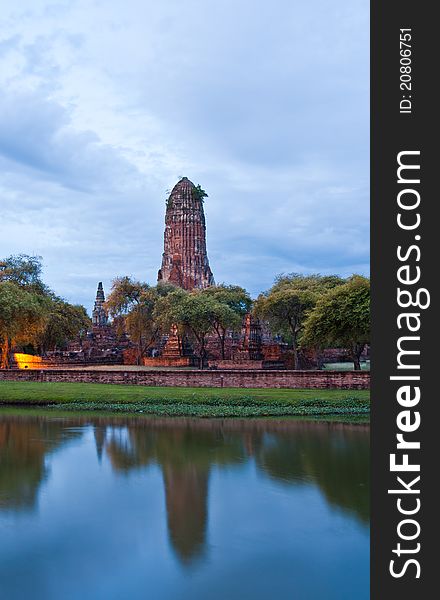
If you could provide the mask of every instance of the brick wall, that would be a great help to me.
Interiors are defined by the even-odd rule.
[[[25,369],[27,370],[0,370],[0,380],[58,382],[77,382],[121,384],[155,386],[202,387],[237,387],[260,388],[307,388],[370,389],[370,372],[338,371],[282,371],[260,370],[256,371],[244,370],[206,371],[193,370],[131,371],[77,370],[69,369],[63,370],[59,369],[37,370]]]

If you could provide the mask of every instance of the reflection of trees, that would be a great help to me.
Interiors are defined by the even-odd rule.
[[[63,423],[52,421],[42,418],[28,418],[6,417],[2,416],[0,420],[0,509],[12,509],[19,510],[30,509],[35,506],[38,491],[47,474],[47,468],[45,462],[45,456],[73,436],[80,435],[77,431],[66,433]]]
[[[312,483],[319,487],[329,503],[365,521],[369,520],[369,431],[367,427],[318,422],[296,421],[275,422],[271,421],[211,421],[183,420],[173,425],[173,421],[153,421],[146,427],[141,423],[133,424],[125,430],[114,429],[106,448],[114,468],[125,471],[155,463],[162,467],[165,488],[168,528],[171,542],[181,561],[188,562],[203,553],[206,535],[208,486],[211,465],[225,465],[255,457],[256,464],[271,478],[286,485]]]
[[[331,504],[356,515],[364,521],[369,521],[369,437],[367,429],[320,424],[305,424],[293,433],[284,433],[269,437],[258,456],[257,460],[260,465],[272,478],[286,483],[315,482]]]
[[[240,438],[236,435],[232,437],[220,435],[218,431],[201,431],[191,426],[174,428],[170,427],[147,428],[134,426],[128,428],[128,436],[117,429],[112,431],[106,447],[111,463],[115,469],[126,472],[134,468],[145,466],[153,462],[161,466],[164,480],[168,528],[170,538],[173,547],[181,560],[186,564],[203,554],[206,535],[208,487],[210,470],[212,465],[230,464],[239,461],[244,455]]]
[[[312,483],[319,487],[329,503],[365,521],[369,520],[369,431],[367,427],[318,422],[296,421],[205,421],[189,420],[165,421],[155,420],[146,425],[141,421],[124,428],[114,428],[107,438],[106,450],[115,469],[125,472],[155,463],[161,466],[164,480],[169,537],[176,552],[183,562],[189,562],[203,553],[206,535],[208,487],[210,470],[213,465],[228,465],[254,457],[261,470],[275,480],[286,485]]]
[[[168,530],[171,544],[180,560],[186,564],[202,555],[206,544],[209,480],[212,467],[254,460],[260,471],[278,482],[289,486],[310,483],[317,485],[329,503],[366,522],[369,517],[369,427],[330,423],[287,420],[234,420],[151,419],[120,417],[74,417],[54,420],[43,417],[15,417],[1,416],[0,421],[0,509],[22,509],[34,506],[40,486],[47,475],[45,456],[73,437],[82,435],[81,426],[93,425],[98,461],[105,452],[115,472],[127,473],[155,464],[161,466],[165,491]]]

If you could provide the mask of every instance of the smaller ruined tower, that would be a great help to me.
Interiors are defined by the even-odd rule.
[[[165,221],[164,246],[161,268],[158,273],[158,281],[169,282],[188,290],[196,288],[204,288],[214,284],[214,279],[209,264],[206,246],[206,228],[203,204],[203,199],[206,195],[200,187],[194,185],[188,178],[184,177],[174,186],[167,202]]]
[[[108,323],[108,317],[103,305],[105,301],[105,297],[102,282],[99,282],[93,311],[92,312],[92,322],[93,326],[98,327],[106,326]]]

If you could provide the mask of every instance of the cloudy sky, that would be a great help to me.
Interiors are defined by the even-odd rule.
[[[128,274],[155,284],[162,253],[165,201],[168,192],[182,175],[201,185],[210,194],[205,203],[209,258],[216,281],[245,285],[254,295],[270,286],[275,275],[282,272],[368,273],[369,149],[369,3],[365,0],[160,0],[1,0],[0,25],[0,258],[17,252],[43,256],[45,281],[61,296],[91,308],[99,279],[107,291],[115,275]]]

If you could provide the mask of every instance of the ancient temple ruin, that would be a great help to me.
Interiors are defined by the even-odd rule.
[[[169,196],[166,205],[164,243],[161,267],[158,273],[158,282],[169,282],[188,291],[207,288],[215,283],[208,259],[206,239],[206,226],[203,202],[206,193],[184,176],[176,183]],[[212,368],[260,368],[264,365],[274,368],[282,365],[281,348],[278,343],[274,343],[267,329],[250,313],[243,318],[241,331],[228,331],[222,351],[217,334],[213,333],[207,339],[207,357],[206,365]],[[138,364],[138,349],[128,335],[120,333],[116,324],[110,322],[105,306],[105,296],[102,282],[99,282],[92,314],[92,327],[85,338],[71,343],[68,349],[70,356],[86,362],[123,362],[127,364]],[[179,367],[195,366],[199,364],[190,341],[186,335],[180,335],[175,325],[160,338],[142,359],[144,366]]]
[[[100,327],[108,325],[108,317],[104,307],[105,299],[104,291],[102,282],[99,282],[95,301],[94,306],[92,313],[92,323],[94,327]]]
[[[206,194],[199,186],[195,186],[188,178],[183,177],[174,187],[167,201],[165,220],[164,245],[161,268],[158,273],[158,282],[169,282],[186,290],[201,289],[215,284],[213,275],[209,265],[206,243],[206,225],[203,204],[203,199]],[[208,354],[211,365],[232,364],[243,366],[252,364],[255,368],[262,365],[260,324],[248,314],[244,320],[242,335],[229,332],[226,342],[226,360],[220,360],[220,351],[217,336],[213,334],[208,340]],[[194,362],[193,349],[177,334],[177,328],[173,328],[164,338],[155,356],[144,358],[144,364],[150,366],[158,365],[165,366],[188,366]]]
[[[203,197],[206,195],[200,187],[194,185],[188,178],[183,177],[173,188],[167,202],[165,220],[164,249],[161,268],[158,273],[158,281],[169,282],[190,291],[195,288],[204,288],[214,284],[214,279],[209,264],[206,246],[206,227],[203,203]]]
[[[20,368],[42,368],[70,363],[83,365],[94,364],[132,364],[156,367],[191,367],[200,366],[200,357],[197,353],[197,341],[191,333],[174,325],[146,349],[139,350],[139,346],[124,329],[123,318],[109,319],[106,308],[103,284],[99,281],[92,313],[92,325],[87,332],[82,332],[64,347],[45,353],[43,359],[16,352],[14,366],[24,365]],[[187,177],[183,177],[176,184],[169,195],[166,206],[164,241],[161,267],[158,273],[158,282],[167,282],[194,293],[215,284],[207,255],[206,228],[203,202],[206,194],[199,185],[195,186]],[[214,329],[204,340],[203,366],[213,369],[269,369],[292,368],[293,362],[288,345],[278,336],[273,336],[268,325],[250,312],[242,317],[241,327],[226,330],[220,340]],[[314,368],[322,362],[344,362],[347,358],[340,349],[328,349],[325,354],[311,350],[300,353],[301,368]],[[40,361],[37,366],[36,358]]]

